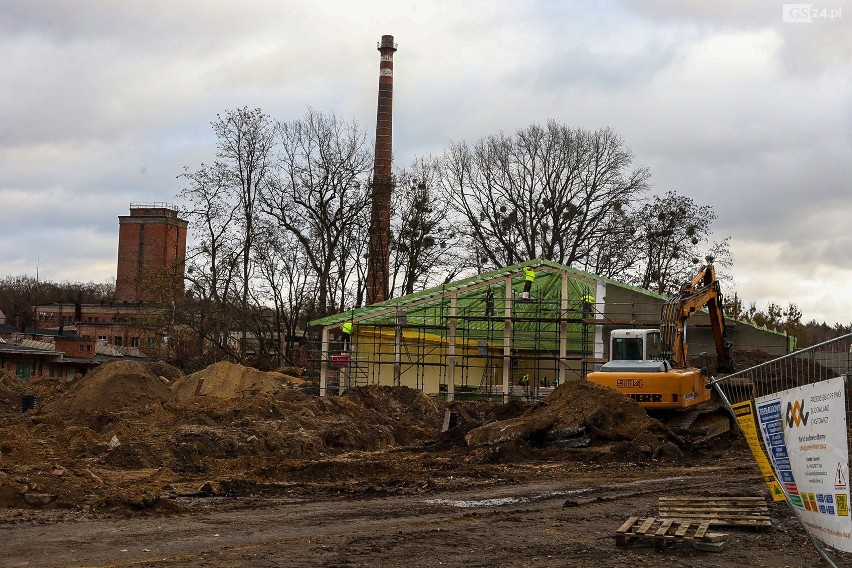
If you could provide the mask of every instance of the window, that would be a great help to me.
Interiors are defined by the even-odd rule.
[[[98,340],[105,341],[106,341],[106,336],[98,336]]]
[[[115,336],[114,341],[114,345],[119,346],[123,345],[122,344],[122,337],[120,336]]]
[[[154,348],[156,345],[156,341],[154,337],[148,337],[147,340],[147,347],[150,348]]]
[[[86,350],[87,352],[91,352],[92,348],[92,346],[90,345],[86,345]]]
[[[130,346],[133,347],[139,347],[139,338],[137,337],[131,337],[130,340]]]
[[[78,346],[78,350],[79,352],[83,352],[84,350],[84,344],[79,344]]]
[[[642,360],[642,344],[643,342],[641,338],[614,338],[612,345],[613,353],[611,359],[616,360]]]

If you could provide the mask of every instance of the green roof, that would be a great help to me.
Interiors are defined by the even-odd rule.
[[[601,277],[547,260],[537,259],[532,261],[509,266],[445,284],[401,297],[391,299],[364,307],[357,308],[311,321],[310,326],[333,326],[348,321],[373,324],[394,323],[396,311],[400,309],[405,310],[409,318],[421,311],[446,305],[448,311],[450,297],[455,293],[459,301],[459,307],[476,299],[484,306],[485,289],[491,288],[495,296],[495,313],[498,317],[502,316],[505,277],[511,277],[513,291],[519,295],[524,285],[524,267],[531,266],[536,270],[535,291],[535,298],[539,303],[546,302],[558,303],[560,297],[562,273],[566,273],[570,276],[569,295],[579,300],[585,289],[590,289],[594,294],[592,283]]]
[[[451,297],[457,297],[457,325],[467,326],[466,332],[471,337],[481,333],[491,337],[502,334],[505,302],[505,278],[510,277],[512,287],[514,332],[536,334],[536,342],[543,336],[558,337],[558,322],[561,309],[562,274],[568,277],[568,306],[578,306],[585,291],[595,292],[595,282],[599,281],[664,301],[669,298],[655,292],[543,259],[535,259],[451,282],[422,291],[310,321],[309,326],[336,327],[349,320],[357,325],[380,326],[395,326],[397,311],[404,312],[407,326],[423,328],[430,333],[447,336]],[[530,302],[518,301],[524,285],[524,269],[527,265],[537,270],[533,291],[534,300]],[[486,317],[485,295],[490,288],[494,296],[493,317]],[[754,324],[737,320],[748,325]]]

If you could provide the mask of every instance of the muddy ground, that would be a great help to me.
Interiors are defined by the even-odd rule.
[[[770,504],[772,529],[713,529],[730,535],[721,552],[700,552],[682,542],[661,552],[639,543],[617,548],[614,532],[630,515],[655,516],[659,496],[768,496],[740,434],[727,434],[710,442],[674,435],[627,397],[583,381],[563,385],[540,404],[444,403],[407,388],[362,387],[338,397],[317,398],[297,376],[257,371],[222,363],[188,377],[165,365],[106,364],[68,389],[57,385],[26,385],[5,374],[0,384],[0,566],[615,566],[818,566],[820,558],[784,504]],[[20,394],[35,394],[37,408],[21,413]]]

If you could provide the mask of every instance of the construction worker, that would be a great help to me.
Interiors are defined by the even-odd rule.
[[[523,389],[525,395],[528,400],[531,396],[530,385],[530,379],[529,375],[524,373],[519,380],[519,384]]]
[[[595,297],[590,291],[586,291],[582,297],[583,313],[586,314],[590,314],[594,312]]]
[[[346,322],[341,326],[342,338],[342,352],[346,353],[350,351],[351,341],[351,337],[353,326],[353,322]]]
[[[493,290],[489,287],[486,292],[485,299],[485,313],[486,317],[492,317],[494,314],[494,295]]]
[[[525,280],[524,289],[522,295],[522,299],[530,299],[530,293],[532,285],[536,277],[536,273],[532,267],[528,266],[524,268],[524,274]]]

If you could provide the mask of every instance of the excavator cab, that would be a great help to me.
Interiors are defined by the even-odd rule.
[[[613,330],[610,339],[610,360],[624,360],[639,361],[659,358],[660,331],[656,329],[643,329],[639,330]]]

